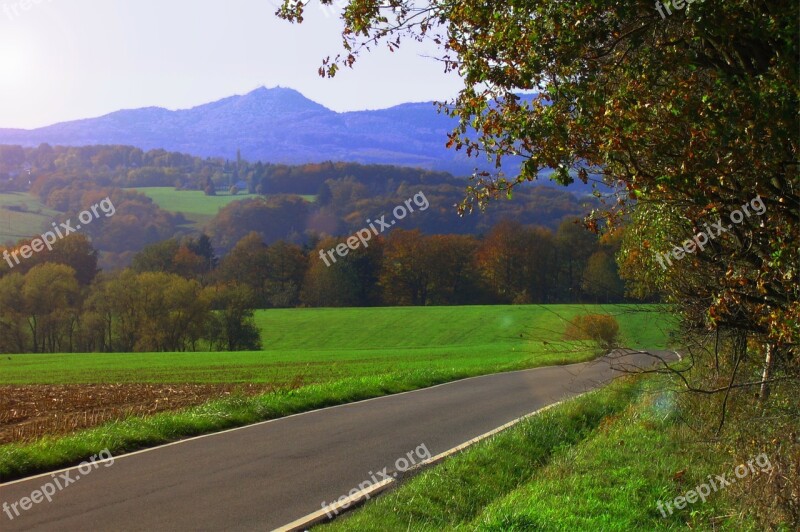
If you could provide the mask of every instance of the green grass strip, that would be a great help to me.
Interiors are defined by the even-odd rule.
[[[618,418],[581,444],[563,450],[529,482],[514,492],[492,503],[467,527],[471,530],[491,531],[654,530],[761,530],[757,524],[732,506],[723,489],[712,494],[705,502],[697,501],[671,513],[663,505],[665,517],[658,507],[658,502],[671,501],[707,481],[707,475],[727,473],[735,466],[707,446],[687,443],[696,438],[680,420],[667,378],[648,379],[646,395]]]

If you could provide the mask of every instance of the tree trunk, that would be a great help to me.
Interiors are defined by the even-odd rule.
[[[766,346],[766,357],[762,377],[762,381],[760,390],[759,399],[762,402],[766,402],[770,394],[770,385],[768,381],[771,379],[774,365],[774,346],[768,343]]]

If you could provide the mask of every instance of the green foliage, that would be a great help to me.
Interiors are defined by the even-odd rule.
[[[554,229],[563,218],[582,215],[587,207],[596,203],[592,198],[579,198],[568,192],[542,186],[517,193],[519,203],[507,205],[482,217],[458,217],[452,207],[463,196],[463,180],[449,174],[421,169],[349,163],[325,163],[290,166],[202,158],[156,150],[147,152],[128,146],[51,147],[44,145],[37,148],[8,147],[0,152],[0,176],[4,170],[21,174],[17,179],[0,181],[0,204],[10,203],[5,209],[0,208],[0,236],[4,232],[14,239],[35,235],[47,228],[48,216],[59,217],[59,212],[66,218],[85,208],[96,194],[110,195],[121,213],[90,230],[95,247],[101,252],[103,266],[121,267],[127,265],[131,253],[190,229],[205,230],[209,224],[225,223],[217,243],[228,249],[242,236],[255,229],[271,242],[278,239],[309,242],[315,237],[304,232],[328,235],[353,233],[363,227],[365,219],[387,213],[408,197],[408,189],[423,190],[437,208],[407,221],[409,229],[419,228],[430,234],[446,232],[473,234],[484,232],[503,217],[543,225]],[[285,195],[304,198],[308,208],[292,211],[270,209],[271,223],[279,229],[277,235],[265,230],[261,219],[242,220],[234,216],[212,219],[228,204],[254,198],[253,190],[268,198]],[[236,176],[249,183],[250,194],[233,196],[215,191],[219,187],[228,188]],[[324,193],[323,203],[315,204],[316,195]],[[21,195],[18,191],[30,191],[33,196]]]
[[[65,238],[56,240],[51,249],[44,248],[27,259],[21,260],[18,265],[12,257],[11,261],[13,268],[5,261],[0,261],[0,277],[11,272],[25,274],[38,265],[47,264],[61,264],[71,267],[75,272],[78,282],[83,286],[89,286],[99,271],[98,266],[98,254],[87,237],[82,234],[69,234]],[[24,245],[30,245],[31,239],[19,240],[16,246],[10,247],[8,251],[17,250]],[[4,250],[0,245],[0,253]]]
[[[264,242],[273,243],[281,239],[290,240],[294,237],[296,241],[300,235],[299,230],[304,228],[300,224],[305,220],[308,212],[308,205],[301,197],[283,195],[249,199],[231,204],[221,209],[209,225],[212,238],[220,249],[229,250],[240,240],[251,232],[257,233]]]
[[[682,374],[685,387],[702,393],[707,402],[722,400],[722,412],[752,407],[745,401],[729,403],[736,391],[756,395],[764,414],[739,422],[753,425],[752,441],[764,448],[773,419],[797,414],[796,404],[782,410],[800,380],[800,136],[800,67],[800,3],[791,0],[694,2],[666,17],[658,13],[662,3],[584,0],[572,2],[390,1],[387,6],[370,0],[349,0],[341,13],[343,53],[324,60],[319,74],[332,77],[381,43],[394,50],[404,39],[431,40],[441,46],[445,69],[458,73],[465,84],[457,98],[442,107],[461,122],[448,141],[451,147],[493,161],[501,171],[504,159],[523,157],[522,172],[513,176],[482,174],[467,188],[462,213],[517,190],[549,167],[558,183],[598,181],[614,189],[607,204],[586,221],[596,231],[628,224],[618,258],[623,276],[633,282],[629,293],[644,297],[663,297],[679,315],[693,368],[713,368],[713,379],[702,373]],[[662,268],[656,255],[685,246],[703,233],[708,244]],[[538,515],[525,515],[526,522],[496,521],[493,529],[547,528]],[[285,0],[279,16],[301,23],[306,1]],[[736,347],[726,352],[710,346],[709,336],[736,338]],[[604,277],[602,260],[597,256],[585,276],[596,281]],[[600,520],[601,528],[632,528],[641,521]],[[550,500],[549,513],[559,515],[559,501]],[[584,521],[565,519],[574,527],[583,528]],[[728,435],[728,445],[743,445]]]
[[[218,311],[211,317],[207,337],[216,348],[221,350],[234,351],[261,350],[261,332],[256,325],[253,318],[254,314],[255,298],[254,292],[245,285],[237,284],[212,287],[211,306]]]

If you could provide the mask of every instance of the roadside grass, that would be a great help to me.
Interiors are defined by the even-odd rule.
[[[548,410],[456,456],[408,481],[397,489],[326,526],[322,530],[471,530],[494,531],[646,530],[709,529],[760,530],[754,521],[731,507],[724,488],[708,497],[705,503],[698,501],[663,517],[656,504],[670,501],[707,481],[707,475],[730,473],[735,466],[703,444],[695,445],[679,417],[668,377],[628,378]],[[741,482],[760,480],[747,477]]]
[[[269,382],[279,390],[256,397],[236,396],[212,401],[197,407],[145,417],[134,417],[59,437],[46,437],[32,443],[0,445],[0,480],[6,481],[75,464],[104,448],[119,454],[159,444],[329,406],[422,388],[478,375],[590,360],[598,354],[590,349],[565,342],[533,340],[525,335],[534,325],[549,329],[558,337],[558,331],[573,314],[598,311],[597,307],[567,305],[548,307],[535,306],[357,309],[300,309],[260,311],[256,319],[264,329],[269,352],[15,355],[0,358],[0,384],[40,384],[129,382]],[[632,334],[653,319],[627,313],[620,325]],[[639,335],[660,348],[666,337]]]

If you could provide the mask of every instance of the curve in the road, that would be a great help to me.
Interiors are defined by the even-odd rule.
[[[16,515],[0,513],[1,530],[117,530],[265,530],[278,528],[316,511],[372,480],[393,479],[404,456],[409,466],[444,452],[549,405],[601,386],[619,374],[622,363],[628,368],[648,366],[655,360],[648,353],[638,352],[624,356],[609,356],[587,363],[542,368],[476,377],[414,391],[308,412],[116,457],[111,467],[100,467],[39,503]],[[47,474],[0,485],[0,503],[14,504],[60,476]],[[73,467],[60,474],[78,475]],[[424,445],[425,453],[409,454]]]

